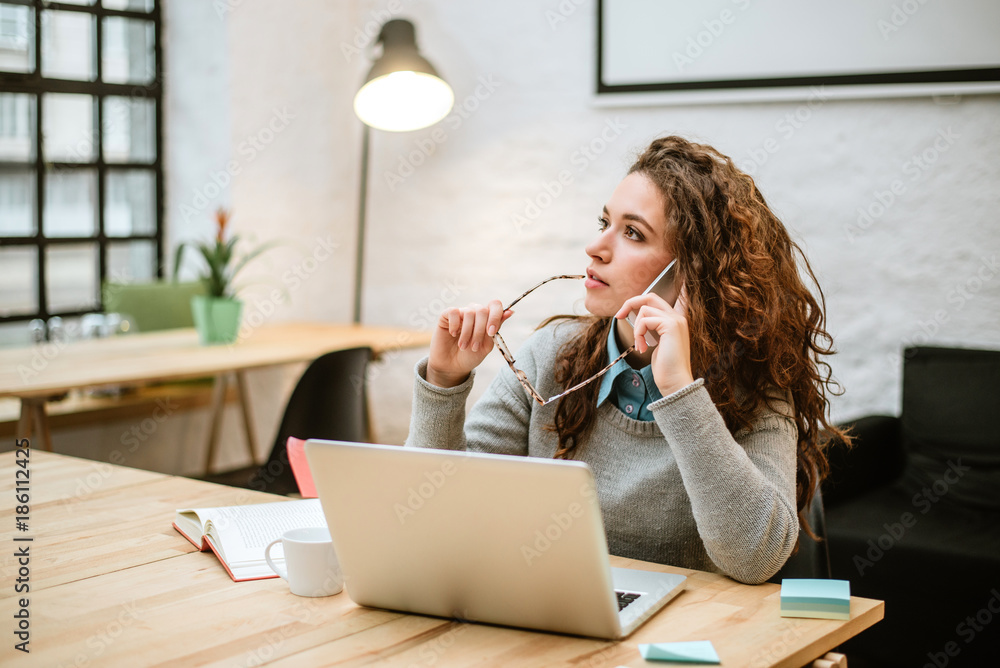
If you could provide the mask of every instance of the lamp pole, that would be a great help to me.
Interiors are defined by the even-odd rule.
[[[362,122],[363,129],[362,148],[361,154],[358,216],[356,249],[354,291],[353,322],[358,325],[361,321],[361,303],[366,222],[368,185],[370,134],[370,127]]]
[[[389,131],[402,132],[428,127],[445,117],[454,103],[454,95],[450,87],[437,73],[434,67],[420,54],[416,44],[415,29],[411,21],[394,19],[383,24],[377,41],[382,47],[382,53],[374,63],[354,101],[355,114],[363,121],[363,131],[359,186],[358,218],[355,269],[353,321],[360,324],[369,172],[370,126]]]

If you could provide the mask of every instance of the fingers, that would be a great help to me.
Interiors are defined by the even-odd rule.
[[[638,312],[638,315],[635,321],[634,334],[634,344],[637,350],[640,354],[644,353],[651,347],[646,337],[647,332],[655,333],[657,339],[660,337],[662,328],[661,326],[667,319],[664,315],[663,311],[652,308],[648,306],[641,306]]]
[[[475,315],[474,324],[472,330],[472,337],[470,343],[471,350],[476,353],[484,344],[488,346],[486,334],[488,322],[491,316],[491,312],[489,306],[477,306],[475,310]]]
[[[458,337],[457,346],[462,350],[470,350],[475,352],[492,347],[492,338],[499,329],[500,325],[514,313],[510,310],[504,311],[501,302],[497,300],[493,300],[486,305],[472,304],[465,308],[455,309],[455,321],[454,326],[449,328],[453,335]]]
[[[491,300],[488,305],[489,310],[486,331],[487,336],[492,337],[495,335],[503,321],[508,317],[503,310],[502,303],[498,300]]]
[[[623,318],[634,312],[636,316],[633,320],[634,346],[640,354],[644,353],[651,347],[646,338],[647,333],[654,333],[659,340],[665,332],[678,328],[686,330],[686,323],[683,311],[669,305],[661,298],[655,295],[649,294],[632,298],[626,301],[615,315],[616,318]]]
[[[637,296],[626,300],[614,317],[619,319],[627,317],[630,312],[634,311],[638,313],[641,307],[646,306],[662,310],[670,308],[668,304],[659,296],[651,293]]]
[[[460,309],[454,307],[447,310],[445,316],[447,319],[447,326],[449,333],[452,337],[457,337],[461,331],[462,323],[462,315]]]
[[[473,336],[476,326],[476,320],[480,310],[485,310],[485,308],[477,304],[473,304],[468,307],[461,309],[462,317],[461,333],[458,338],[458,345],[459,349],[464,350],[469,349],[472,343]]]
[[[465,307],[453,307],[443,311],[439,319],[439,326],[442,330],[446,329],[458,350],[475,352],[484,351],[488,352],[492,348],[493,342],[492,337],[496,334],[503,322],[513,315],[513,311],[509,310],[504,311],[500,300],[492,300],[487,305],[471,304]]]

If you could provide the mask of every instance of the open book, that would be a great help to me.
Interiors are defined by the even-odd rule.
[[[268,544],[290,529],[321,526],[326,527],[326,521],[318,498],[249,505],[177,510],[173,524],[175,529],[202,551],[212,550],[235,582],[278,577],[265,561],[264,550]],[[284,560],[281,545],[277,544],[271,551],[272,560],[280,565]]]

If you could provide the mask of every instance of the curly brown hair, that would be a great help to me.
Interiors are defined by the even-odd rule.
[[[797,504],[802,525],[809,535],[816,538],[806,518],[817,485],[830,471],[825,450],[832,437],[850,443],[850,437],[827,421],[828,394],[841,392],[824,357],[834,353],[831,336],[825,329],[825,299],[807,259],[767,204],[752,178],[738,169],[731,159],[711,147],[671,135],[654,140],[627,172],[644,174],[665,197],[667,242],[677,259],[678,279],[685,283],[692,369],[696,378],[700,376],[731,433],[750,426],[760,407],[791,396],[797,428]],[[582,316],[585,326],[581,335],[564,346],[557,359],[556,378],[565,388],[582,381],[607,364],[608,319]],[[560,439],[556,458],[570,458],[596,415],[597,383],[560,399],[552,427]],[[816,287],[818,302],[799,276],[802,268]]]

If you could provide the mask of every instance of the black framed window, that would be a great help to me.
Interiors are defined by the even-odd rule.
[[[0,325],[54,316],[75,316],[102,309],[101,285],[104,280],[140,280],[162,277],[163,223],[161,20],[159,0],[0,0]]]

